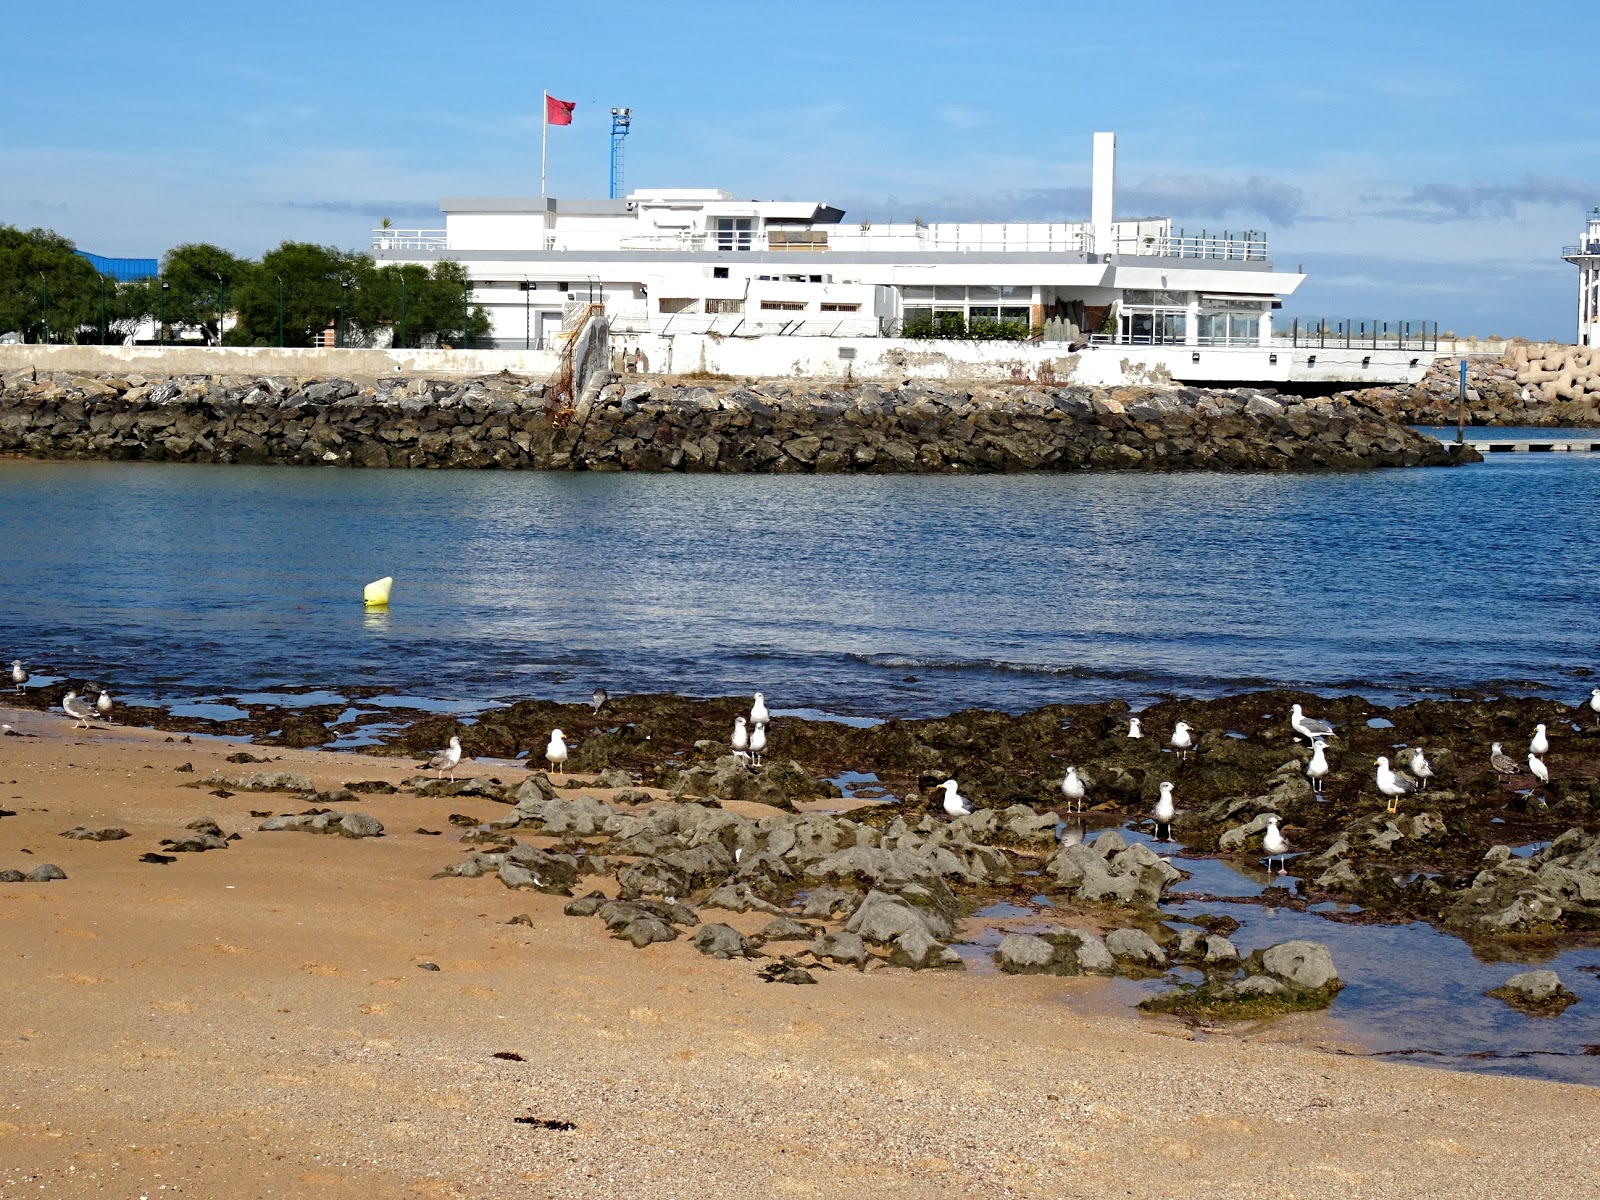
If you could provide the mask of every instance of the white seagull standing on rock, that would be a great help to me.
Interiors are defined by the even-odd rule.
[[[1550,779],[1550,774],[1547,766],[1535,753],[1529,753],[1527,761],[1529,771],[1539,783],[1542,789],[1547,787]]]
[[[564,740],[563,731],[557,728],[552,730],[545,754],[546,759],[555,769],[558,775],[564,775],[564,765],[568,758],[568,748]]]
[[[752,708],[750,714],[750,724],[758,726],[765,726],[770,724],[770,716],[764,701],[764,695],[759,692],[754,694]]]
[[[1588,706],[1592,712],[1596,714],[1597,718],[1600,718],[1600,688],[1592,689],[1588,702]]]
[[[461,744],[458,737],[452,736],[448,742],[447,748],[436,753],[429,759],[425,769],[436,770],[440,778],[448,771],[452,780],[455,767],[460,761],[462,754]]]
[[[1059,786],[1068,811],[1082,812],[1086,789],[1085,783],[1078,775],[1075,766],[1069,766]]]
[[[1418,780],[1423,790],[1426,790],[1428,780],[1434,777],[1434,772],[1422,749],[1418,748],[1413,748],[1408,769],[1410,774]]]
[[[1136,717],[1129,718],[1129,726],[1127,734],[1128,738],[1133,739],[1139,739],[1143,736],[1140,718]]]
[[[1311,758],[1307,765],[1305,773],[1310,780],[1314,795],[1322,793],[1325,779],[1331,770],[1325,755],[1325,743],[1319,737],[1312,742],[1313,749]]]
[[[1303,713],[1301,705],[1297,703],[1291,706],[1290,724],[1293,730],[1311,742],[1320,737],[1326,739],[1334,736],[1334,728],[1328,721],[1306,717]]]
[[[106,690],[101,690],[95,705],[96,710],[102,718],[109,720],[113,705],[111,694]]]
[[[1391,768],[1387,757],[1379,756],[1376,761],[1376,785],[1381,794],[1388,798],[1388,812],[1396,812],[1399,798],[1414,792],[1417,786],[1414,782],[1395,773]]]
[[[1277,816],[1269,816],[1267,828],[1263,835],[1263,848],[1267,855],[1266,868],[1270,875],[1273,861],[1277,860],[1279,864],[1278,874],[1282,876],[1287,875],[1285,857],[1289,849],[1289,844],[1279,829]]]
[[[10,676],[18,692],[25,691],[30,676],[23,666],[21,660],[12,660]],[[1595,693],[1600,696],[1600,689]]]
[[[1175,804],[1173,798],[1173,785],[1169,782],[1161,782],[1153,814],[1158,838],[1165,841],[1171,841],[1171,824],[1176,814]],[[1167,832],[1163,838],[1162,832],[1164,828]]]
[[[1529,745],[1529,754],[1543,756],[1549,749],[1549,742],[1545,724],[1541,723],[1535,726],[1535,730]]]
[[[948,816],[957,817],[971,814],[976,811],[968,799],[959,794],[957,780],[949,779],[941,785],[945,793],[942,804],[943,809]]]
[[[735,722],[731,737],[731,746],[734,755],[742,760],[747,759],[750,746],[750,740],[746,725],[746,719],[742,716],[737,716]]]
[[[1176,724],[1170,740],[1172,746],[1178,753],[1180,761],[1185,760],[1194,743],[1187,723],[1179,720]]]
[[[76,720],[76,728],[88,728],[90,719],[94,714],[91,710],[78,703],[78,692],[69,690],[63,698],[61,706],[65,713]]]
[[[762,756],[767,746],[766,725],[758,724],[750,731],[749,746],[753,765],[760,766]]]

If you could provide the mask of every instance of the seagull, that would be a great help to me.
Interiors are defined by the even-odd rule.
[[[1176,724],[1170,740],[1172,747],[1178,751],[1180,761],[1186,759],[1187,754],[1194,744],[1190,732],[1190,728],[1186,722],[1180,720]]]
[[[1267,855],[1266,868],[1270,875],[1272,862],[1276,859],[1279,864],[1278,875],[1283,876],[1287,875],[1285,857],[1289,849],[1289,844],[1279,829],[1277,815],[1268,817],[1268,826],[1263,835],[1263,848]]]
[[[1060,789],[1067,803],[1068,811],[1083,812],[1083,803],[1086,793],[1086,787],[1083,781],[1078,775],[1075,767],[1069,766],[1064,777],[1061,782]]]
[[[1541,723],[1535,726],[1535,730],[1529,745],[1529,754],[1534,755],[1543,755],[1549,751],[1549,742],[1545,724]]]
[[[78,703],[78,692],[69,690],[63,698],[61,706],[68,716],[74,718],[77,722],[76,728],[88,728],[90,719],[94,715],[92,710],[83,706]]]
[[[1127,736],[1131,739],[1139,739],[1143,737],[1141,723],[1139,717],[1133,717],[1129,719],[1129,726]]]
[[[759,766],[762,755],[767,745],[766,725],[758,724],[750,731],[749,744],[753,765]]]
[[[1392,813],[1397,811],[1398,799],[1416,790],[1417,785],[1412,781],[1396,774],[1391,768],[1387,757],[1379,756],[1376,761],[1376,785],[1381,794],[1388,798],[1388,811]]]
[[[969,800],[959,794],[957,780],[949,779],[941,785],[945,792],[943,806],[945,813],[952,817],[971,815],[975,810]]]
[[[1325,744],[1321,738],[1316,738],[1312,744],[1313,750],[1311,758],[1304,772],[1310,780],[1313,792],[1320,795],[1323,790],[1324,780],[1331,770],[1324,753]]]
[[[1329,738],[1335,735],[1331,724],[1323,720],[1305,717],[1301,705],[1297,704],[1291,706],[1290,724],[1293,730],[1311,741],[1317,738]]]
[[[758,726],[765,726],[770,724],[770,717],[762,693],[758,692],[753,695],[753,702],[749,719],[751,725]]]
[[[101,690],[95,705],[96,710],[102,718],[109,720],[113,705],[112,699],[108,690]]]
[[[598,687],[592,692],[591,703],[594,712],[598,713],[600,710],[609,699],[609,695],[606,689],[602,687]]]
[[[1501,743],[1495,742],[1491,745],[1490,764],[1497,773],[1503,776],[1514,776],[1520,773],[1516,762],[1504,754]]]
[[[564,771],[564,765],[568,757],[568,749],[563,737],[563,732],[557,728],[552,730],[545,754],[546,758],[556,770],[558,775],[562,775]]]
[[[441,778],[447,770],[453,781],[455,767],[460,761],[462,754],[460,740],[456,735],[449,738],[447,748],[434,754],[424,768],[436,770]]]
[[[750,742],[746,726],[746,719],[742,716],[737,716],[735,720],[733,731],[731,737],[731,744],[734,755],[742,760],[747,758]]]
[[[1541,758],[1530,752],[1527,759],[1529,772],[1536,778],[1542,788],[1547,787],[1550,779],[1549,769]]]
[[[1600,687],[1592,690],[1591,694],[1588,701],[1588,707],[1600,718]]]
[[[1422,749],[1418,747],[1413,749],[1409,764],[1408,772],[1419,781],[1423,790],[1425,790],[1430,779],[1434,777],[1434,772]]]
[[[11,664],[11,678],[18,692],[24,692],[29,679],[29,674],[24,668],[21,660],[13,660]],[[1597,690],[1596,695],[1600,697],[1600,690]]]
[[[1156,836],[1162,840],[1171,841],[1170,825],[1176,814],[1175,806],[1172,795],[1173,785],[1169,782],[1162,782],[1159,789],[1160,793],[1155,805],[1153,814],[1156,826]],[[1162,827],[1166,828],[1166,836],[1162,837]]]

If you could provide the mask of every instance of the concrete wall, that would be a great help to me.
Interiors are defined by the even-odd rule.
[[[748,339],[699,334],[673,335],[617,334],[613,350],[639,356],[638,373],[724,375],[738,377],[829,379],[896,382],[910,378],[959,384],[1031,380],[1097,386],[1191,381],[1284,384],[1299,382],[1350,383],[1354,386],[1420,381],[1433,361],[1432,356],[1413,352],[1265,347],[1194,348],[1182,346],[1096,346],[1073,354],[1063,345],[959,341],[933,342],[906,339],[781,337]]]
[[[75,371],[156,375],[227,375],[366,378],[393,376],[447,376],[492,375],[503,371],[540,380],[556,372],[559,356],[557,351],[290,349],[269,348],[30,345],[0,345],[0,374],[31,367],[43,371]]]

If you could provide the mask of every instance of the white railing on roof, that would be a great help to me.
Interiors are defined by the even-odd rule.
[[[693,334],[713,334],[724,337],[878,337],[883,331],[877,317],[859,314],[817,314],[795,313],[788,317],[775,313],[756,315],[732,314],[679,313],[617,316],[612,323],[612,333],[648,333],[660,335]]]
[[[1066,253],[1092,250],[1092,238],[1088,227],[1080,223],[1034,222],[1004,223],[980,222],[937,222],[921,224],[894,224],[859,226],[842,225],[828,227],[828,249],[861,252],[911,253],[933,252],[944,253]]]
[[[419,250],[443,250],[447,247],[446,231],[442,229],[410,229],[380,228],[372,231],[372,250],[379,251]]]
[[[1238,236],[1229,233],[1190,235],[1185,234],[1118,238],[1114,250],[1119,254],[1233,261],[1265,261],[1267,257],[1267,240],[1264,234],[1250,231]]]

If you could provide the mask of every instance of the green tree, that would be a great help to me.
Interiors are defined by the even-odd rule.
[[[0,333],[18,332],[28,341],[75,341],[92,329],[98,335],[100,282],[92,265],[76,253],[73,242],[52,231],[36,229],[26,231],[0,224]]]
[[[248,285],[257,268],[250,260],[240,258],[217,246],[201,243],[189,243],[171,249],[163,260],[160,282],[167,285],[159,307],[168,326],[180,325],[199,328],[208,343],[220,343],[221,313],[235,308],[238,292]]]
[[[383,325],[394,328],[393,345],[415,347],[428,342],[467,346],[485,337],[492,326],[486,308],[466,305],[469,279],[463,266],[452,260],[437,261],[431,269],[418,264],[376,266],[369,257],[359,256],[367,261],[358,267],[356,276],[360,292],[360,326],[370,335]]]
[[[280,291],[281,287],[284,344],[293,347],[311,347],[338,315],[341,296],[341,281],[350,278],[349,255],[337,249],[304,242],[285,242],[265,254],[249,280],[240,289],[235,300],[241,326],[251,343],[278,345]]]

